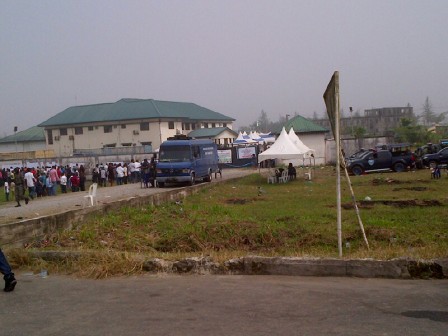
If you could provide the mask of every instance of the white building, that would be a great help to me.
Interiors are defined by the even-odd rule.
[[[161,101],[150,99],[122,99],[114,103],[108,103],[70,107],[38,125],[45,128],[45,133],[47,149],[53,149],[57,156],[70,156],[74,153],[95,149],[117,147],[145,147],[147,153],[157,148],[169,137],[181,134],[187,135],[192,131],[202,128],[211,128],[226,127],[231,130],[234,119],[192,103]]]

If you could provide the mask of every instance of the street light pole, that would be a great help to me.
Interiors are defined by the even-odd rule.
[[[15,147],[16,159],[18,159],[18,154],[17,143],[17,139],[18,138],[14,137],[15,139]],[[18,130],[18,127],[16,126],[14,126],[14,135],[15,137]]]

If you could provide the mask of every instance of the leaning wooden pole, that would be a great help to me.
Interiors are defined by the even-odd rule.
[[[367,238],[365,232],[362,220],[360,216],[360,212],[357,204],[354,192],[350,178],[345,163],[343,165],[346,178],[350,191],[355,210],[358,220],[359,225],[365,242],[367,247],[368,250],[369,248],[369,243]],[[342,153],[339,155],[342,156]]]

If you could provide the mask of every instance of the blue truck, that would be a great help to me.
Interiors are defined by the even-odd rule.
[[[156,168],[156,177],[157,185],[162,188],[169,183],[177,184],[178,183],[186,183],[190,185],[194,185],[199,180],[207,182],[211,182],[213,173],[219,172],[217,146],[212,140],[176,139],[164,141],[161,145],[159,151],[159,159]]]

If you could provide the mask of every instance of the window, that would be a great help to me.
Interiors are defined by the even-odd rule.
[[[67,128],[62,128],[59,130],[60,132],[61,137],[63,135],[67,135]]]
[[[132,143],[123,143],[121,144],[123,147],[127,147],[132,146]]]
[[[174,121],[169,121],[168,124],[168,128],[170,129],[174,129],[175,128],[174,123]]]
[[[212,128],[215,128],[216,126],[216,124],[214,123],[212,123]]]
[[[140,124],[140,131],[149,131],[149,122],[143,122],[141,123]]]
[[[47,136],[48,144],[51,145],[53,144],[53,137],[52,130],[47,130]]]
[[[191,124],[191,129],[194,130],[196,129],[196,124],[194,123]]]
[[[144,146],[151,146],[152,144],[152,142],[141,142],[141,145]]]
[[[125,124],[121,124],[121,129],[125,129],[126,127],[126,125]]]
[[[186,130],[190,130],[190,123],[185,123],[185,128]]]
[[[112,126],[110,125],[106,125],[108,126],[103,126],[104,128],[104,133],[111,133],[112,131]],[[112,147],[110,146],[106,145],[105,147]]]
[[[107,148],[112,148],[116,147],[116,143],[112,143],[110,144],[105,144],[104,147]],[[111,125],[110,127],[112,128]]]
[[[208,123],[203,123],[203,128],[208,128]]]
[[[83,134],[83,127],[75,127],[75,134],[78,135]]]
[[[88,126],[88,131],[93,131],[94,129],[94,127],[92,126]]]
[[[223,127],[227,127],[227,123],[223,123]]]

